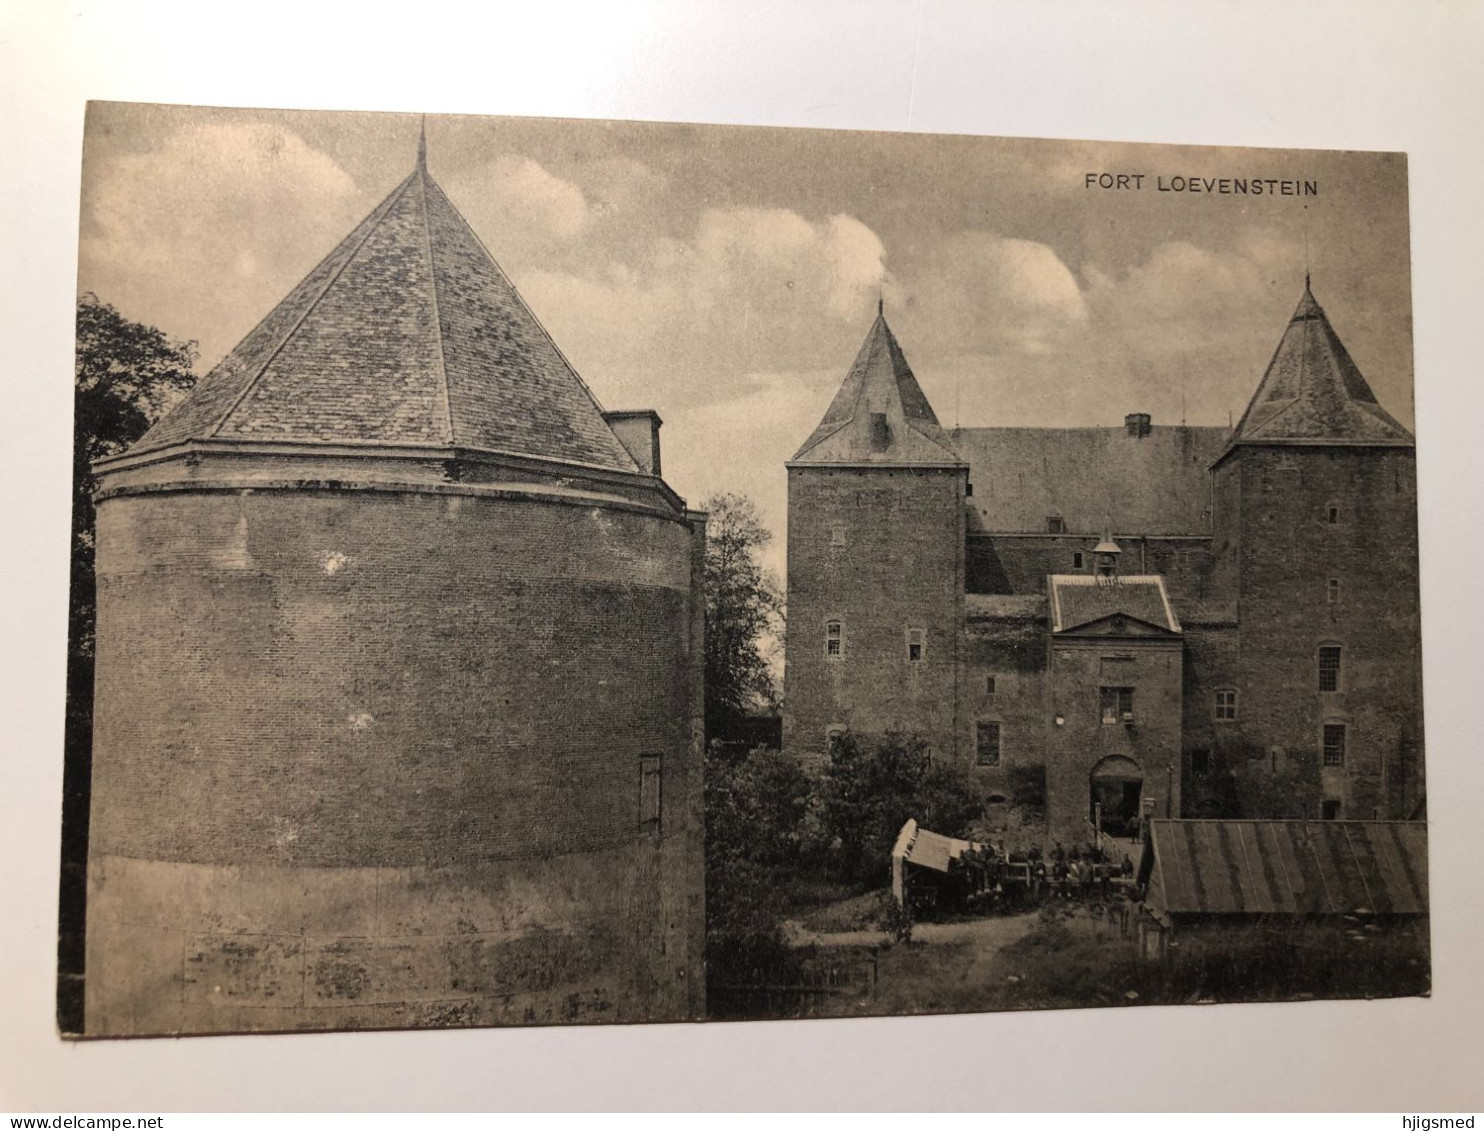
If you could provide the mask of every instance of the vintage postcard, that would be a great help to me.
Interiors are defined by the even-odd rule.
[[[1407,177],[1404,155],[584,121],[91,104],[85,136],[77,307],[75,492],[58,1001],[61,1031],[87,1037],[501,1025],[755,1019],[1428,994],[1430,976]]]

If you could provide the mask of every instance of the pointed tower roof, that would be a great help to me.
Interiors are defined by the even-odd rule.
[[[790,462],[804,464],[892,464],[958,466],[963,463],[936,418],[878,304],[878,312],[862,346],[824,417]]]
[[[1409,446],[1415,441],[1409,431],[1381,407],[1314,297],[1306,275],[1304,293],[1282,337],[1253,398],[1236,427],[1221,459],[1240,443],[1283,444],[1347,444]]]
[[[425,137],[420,135],[415,169],[131,450],[130,455],[199,440],[460,448],[542,458],[631,472],[638,467],[602,417],[600,406],[474,232],[427,171]]]

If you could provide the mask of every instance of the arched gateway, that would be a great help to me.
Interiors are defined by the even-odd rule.
[[[1128,757],[1116,755],[1103,758],[1092,768],[1089,781],[1089,821],[1100,824],[1102,832],[1113,835],[1132,835],[1139,812],[1144,774],[1138,763]]]

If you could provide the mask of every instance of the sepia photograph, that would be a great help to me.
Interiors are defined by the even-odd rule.
[[[87,106],[78,243],[72,536],[56,996],[59,1031],[76,1038],[843,1017],[1428,996],[1432,991],[1407,156],[1402,154],[575,119],[240,109],[96,101]]]

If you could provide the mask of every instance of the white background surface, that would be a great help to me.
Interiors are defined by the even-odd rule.
[[[1482,774],[1476,708],[1484,539],[1480,539],[1480,362],[1484,6],[1459,4],[877,3],[536,4],[372,6],[40,3],[12,0],[0,7],[0,406],[0,583],[0,1110],[90,1110],[667,1108],[1338,1109],[1438,1112],[1484,1106]],[[876,1020],[63,1043],[52,1020],[66,617],[72,333],[82,112],[87,98],[320,108],[602,117],[1217,144],[1405,150],[1410,156],[1435,987],[1432,1000],[1114,1010]]]

